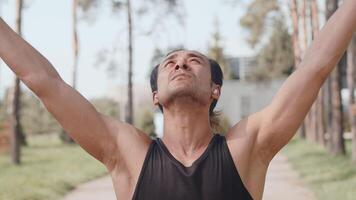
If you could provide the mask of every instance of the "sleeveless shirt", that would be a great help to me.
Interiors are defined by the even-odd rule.
[[[226,142],[226,137],[215,133],[208,146],[203,153],[190,167],[186,167],[172,155],[159,137],[154,139],[150,145],[143,164],[133,196],[133,200],[253,200],[243,183],[235,166]]]

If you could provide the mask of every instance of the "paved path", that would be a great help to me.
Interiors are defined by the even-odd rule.
[[[299,179],[297,174],[291,167],[286,158],[282,155],[278,154],[272,161],[268,170],[265,187],[264,196],[263,200],[301,200],[299,199],[308,200],[315,200],[312,193],[306,188],[303,185]],[[67,195],[63,200],[116,200],[111,180],[112,179],[108,176],[86,183],[80,186],[75,190]]]
[[[315,197],[309,189],[305,187],[298,177],[298,174],[293,170],[288,162],[286,157],[280,154],[279,154],[274,157],[269,167],[266,179],[264,194],[263,200],[287,200],[285,199],[292,200],[315,200]]]
[[[110,176],[105,176],[105,177],[97,179],[79,186],[78,188],[68,194],[64,199],[65,200],[116,200],[116,199],[112,183],[111,178]]]

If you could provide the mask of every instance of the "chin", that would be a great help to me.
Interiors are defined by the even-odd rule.
[[[195,93],[190,90],[185,88],[177,88],[177,89],[171,92],[170,95],[170,96],[175,97],[190,96],[195,95],[193,94]]]

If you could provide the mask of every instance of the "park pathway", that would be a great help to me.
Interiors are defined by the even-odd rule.
[[[300,180],[296,171],[293,170],[291,166],[288,162],[286,157],[281,154],[277,154],[271,162],[268,171],[266,179],[264,194],[263,199],[264,200],[315,200],[315,198],[311,191],[307,188],[304,185]]]
[[[264,195],[263,200],[301,200],[299,199],[308,200],[315,200],[312,193],[305,187],[299,179],[297,173],[292,169],[285,156],[278,154],[272,161],[268,170],[265,187]],[[63,200],[116,200],[110,176],[105,176],[105,177],[89,182],[79,186],[78,188],[68,194]]]

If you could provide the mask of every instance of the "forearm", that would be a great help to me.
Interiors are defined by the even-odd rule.
[[[345,51],[348,45],[351,40],[352,36],[356,29],[356,0],[345,0],[343,4],[340,7],[332,16],[327,22],[326,24],[312,43],[310,47],[306,52],[300,66],[315,69],[318,75],[324,80],[326,79],[340,59]]]
[[[48,61],[47,59],[43,57],[40,53],[24,40],[17,34],[0,18],[0,56],[4,61],[16,75],[19,79],[23,81],[31,90],[35,91],[39,91],[42,89],[38,87],[45,87],[46,83],[43,84],[43,80],[55,78],[61,79],[60,78],[57,72]],[[41,81],[42,83],[36,83]]]

